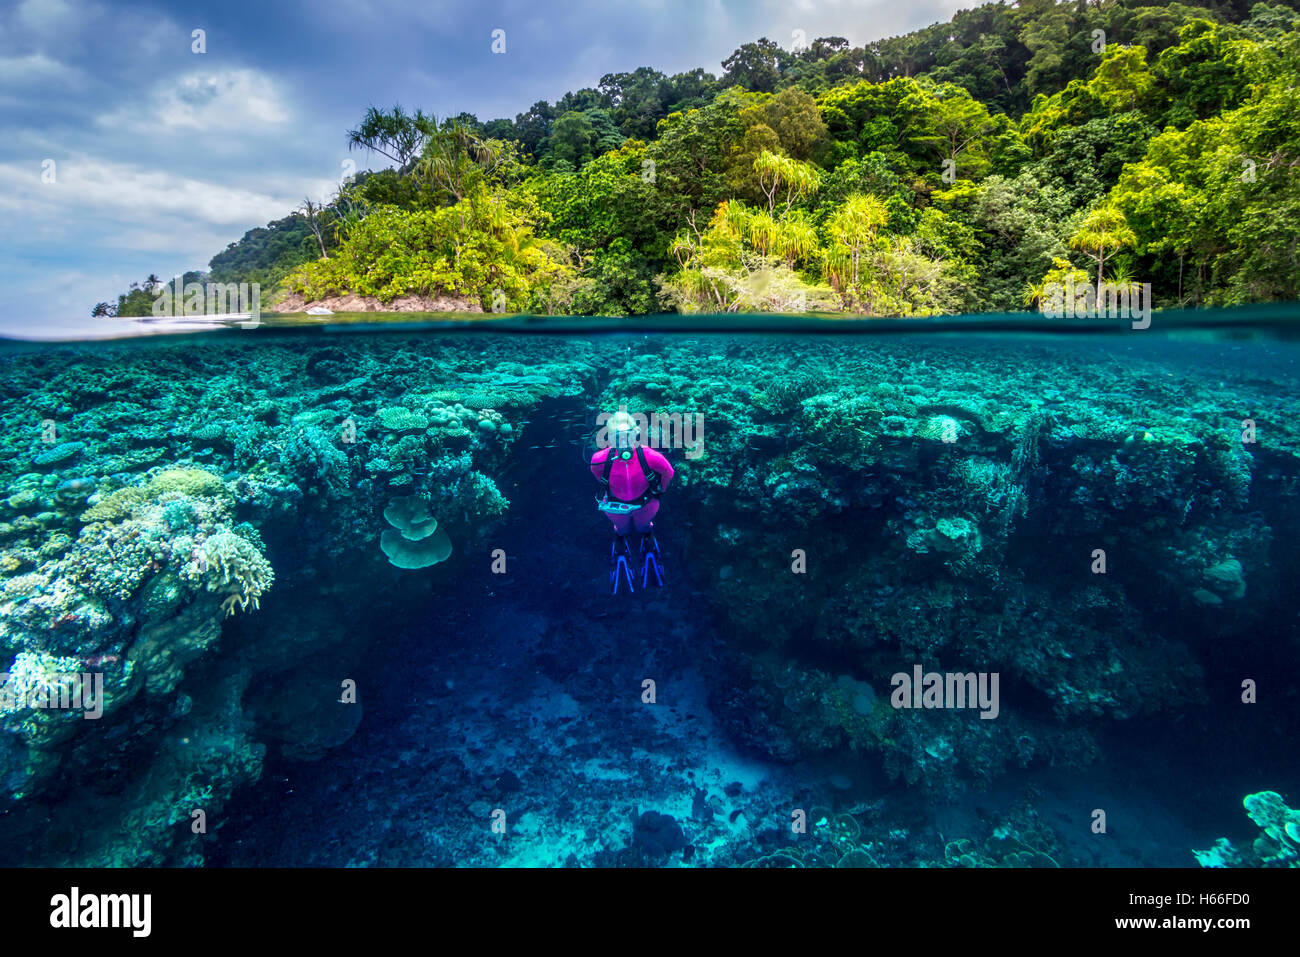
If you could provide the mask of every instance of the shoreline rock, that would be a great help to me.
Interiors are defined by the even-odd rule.
[[[308,301],[299,293],[294,293],[275,304],[274,311],[279,313],[304,312],[312,308],[324,308],[336,312],[456,312],[482,313],[483,309],[478,302],[468,297],[448,294],[400,296],[385,304],[374,296],[362,296],[351,293]]]

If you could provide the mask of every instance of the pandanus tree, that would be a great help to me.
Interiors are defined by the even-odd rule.
[[[792,267],[801,262],[809,262],[819,250],[819,241],[816,229],[801,212],[796,211],[787,215],[781,222],[773,252],[781,257]]]
[[[754,168],[759,178],[760,189],[767,199],[769,215],[775,215],[777,202],[784,202],[783,214],[789,211],[795,201],[809,196],[820,187],[821,177],[816,167],[811,164],[798,161],[769,150],[763,150],[754,162]]]
[[[482,137],[473,129],[456,118],[443,124],[428,140],[414,168],[415,175],[446,193],[452,205],[472,194],[476,185],[486,180],[496,182],[509,181],[519,168],[517,146],[511,142]]]
[[[831,290],[809,284],[794,271],[797,265],[814,262],[821,251],[816,227],[798,210],[776,218],[768,210],[751,208],[738,200],[721,202],[707,227],[701,232],[689,218],[690,229],[677,235],[668,250],[682,268],[672,283],[685,302],[693,308],[703,306],[720,313],[743,308],[791,310],[794,302],[823,302]]]
[[[353,186],[346,186],[339,189],[331,205],[335,214],[333,233],[336,244],[342,244],[370,211],[372,205],[359,196]]]
[[[782,259],[792,266],[801,261],[807,262],[818,249],[816,230],[804,216],[797,212],[777,218],[764,209],[754,210],[739,201],[731,201],[721,204],[709,230],[762,257],[770,257]]]
[[[1122,249],[1134,246],[1138,239],[1129,226],[1123,212],[1114,206],[1102,205],[1090,212],[1080,227],[1069,239],[1070,248],[1082,250],[1097,262],[1097,284],[1101,286],[1107,253],[1113,254]]]
[[[841,292],[845,287],[856,288],[860,280],[862,255],[875,241],[878,231],[888,220],[888,208],[873,194],[856,193],[849,196],[842,207],[832,214],[827,223],[827,233],[831,241],[827,256],[827,277]]]
[[[394,161],[400,170],[404,170],[416,156],[420,155],[428,139],[437,132],[437,120],[431,115],[426,115],[418,108],[414,114],[407,114],[400,104],[386,112],[371,106],[358,127],[348,132],[349,149],[363,148],[380,154]]]
[[[1043,302],[1046,295],[1044,282],[1041,281],[1036,283],[1032,282],[1027,283],[1022,294],[1022,304],[1030,308],[1038,308]]]

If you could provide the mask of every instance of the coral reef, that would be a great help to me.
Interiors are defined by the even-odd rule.
[[[1219,838],[1210,850],[1192,852],[1198,863],[1205,868],[1234,867],[1300,867],[1300,812],[1289,807],[1277,792],[1264,791],[1247,795],[1242,803],[1251,821],[1259,827],[1261,832],[1249,849],[1238,849],[1226,838]]]
[[[1210,377],[1098,348],[899,341],[876,348],[829,338],[798,343],[769,337],[705,334],[631,339],[447,334],[301,337],[259,332],[227,339],[0,350],[8,429],[0,437],[0,653],[8,670],[53,676],[61,669],[104,674],[105,717],[94,722],[60,711],[0,713],[0,804],[13,824],[4,859],[36,863],[199,862],[204,846],[178,833],[188,805],[222,806],[236,787],[257,777],[267,745],[294,759],[317,758],[349,737],[361,716],[338,702],[351,663],[365,656],[366,615],[406,621],[420,595],[402,569],[442,565],[426,586],[456,591],[466,555],[485,555],[519,488],[572,481],[572,495],[590,497],[589,474],[576,450],[599,410],[701,418],[703,430],[666,450],[678,471],[666,515],[686,562],[680,580],[710,606],[720,649],[708,668],[708,704],[733,743],[782,763],[853,753],[939,804],[1024,767],[1089,763],[1103,735],[1142,715],[1184,715],[1210,696],[1206,667],[1222,650],[1272,639],[1268,623],[1286,620],[1284,584],[1300,570],[1282,544],[1300,535],[1300,401],[1286,377],[1227,367]],[[926,671],[1000,673],[1002,694],[997,721],[968,710],[900,710],[890,705],[890,677],[921,665]],[[40,829],[40,808],[67,797],[70,780],[101,776],[115,795],[84,799],[114,824],[92,840]],[[929,860],[953,864],[1040,863],[1046,844],[988,836],[935,847]],[[878,834],[867,847],[823,840],[818,862],[898,863]],[[1268,860],[1281,859],[1295,837],[1272,817]],[[1268,442],[1243,443],[1238,429],[1248,415]],[[334,665],[312,659],[325,646]]]
[[[269,595],[320,586],[323,570],[372,543],[382,507],[391,497],[420,496],[445,506],[446,522],[423,538],[404,540],[400,562],[415,568],[446,559],[451,537],[478,543],[509,505],[490,476],[501,467],[529,409],[547,397],[582,388],[540,374],[535,363],[447,346],[433,362],[421,341],[407,339],[350,353],[333,345],[303,351],[273,346],[248,353],[213,344],[59,347],[48,353],[1,353],[8,408],[20,426],[0,437],[6,493],[0,503],[0,656],[9,671],[103,672],[105,714],[97,723],[59,710],[6,709],[0,716],[0,804],[10,810],[14,835],[26,834],[22,861],[102,864],[201,861],[201,848],[174,842],[175,808],[201,792],[210,812],[260,770],[261,738],[298,757],[318,757],[356,728],[359,706],[336,725],[301,696],[317,693],[292,666],[301,660],[290,622],[272,639],[257,626]],[[68,778],[106,773],[106,764],[122,800],[95,813],[125,819],[120,841],[89,842],[25,832],[26,809],[64,793]],[[192,733],[179,749],[165,745],[177,727],[202,721],[220,762],[210,763]],[[269,676],[288,674],[299,704],[260,705]],[[194,682],[228,681],[228,695],[199,694]],[[355,598],[340,617],[353,621],[367,603]],[[229,680],[212,675],[242,661]],[[366,591],[365,581],[333,587]],[[263,715],[254,732],[245,714]],[[243,655],[242,641],[263,650]],[[224,656],[213,654],[224,633]]]

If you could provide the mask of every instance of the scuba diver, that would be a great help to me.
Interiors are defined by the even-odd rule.
[[[641,564],[641,587],[663,587],[663,571],[658,544],[653,531],[653,521],[659,509],[658,496],[668,488],[674,475],[674,468],[659,451],[641,444],[638,424],[634,416],[621,409],[608,418],[605,428],[610,444],[594,453],[590,462],[591,472],[601,484],[603,495],[597,499],[597,506],[613,523],[615,534],[610,557],[610,578],[613,594],[617,594],[624,583],[629,592],[634,591],[632,564],[633,555],[628,536],[634,527],[639,536],[638,556]]]

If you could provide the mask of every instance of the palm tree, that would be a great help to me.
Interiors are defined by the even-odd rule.
[[[1118,288],[1126,289],[1132,295],[1141,284],[1137,281],[1131,260],[1123,256],[1114,260],[1112,266],[1112,282]]]
[[[773,252],[778,240],[779,225],[768,212],[760,209],[754,213],[747,223],[747,237],[750,243],[761,255],[766,256]]]
[[[818,249],[818,239],[815,227],[804,218],[796,213],[791,213],[780,222],[774,250],[780,255],[793,267],[797,261],[807,261]]]
[[[484,139],[472,128],[457,118],[447,121],[429,136],[419,159],[414,165],[414,172],[422,179],[440,187],[450,194],[457,203],[463,199],[480,175],[491,175],[512,155],[506,144],[498,140]]]

